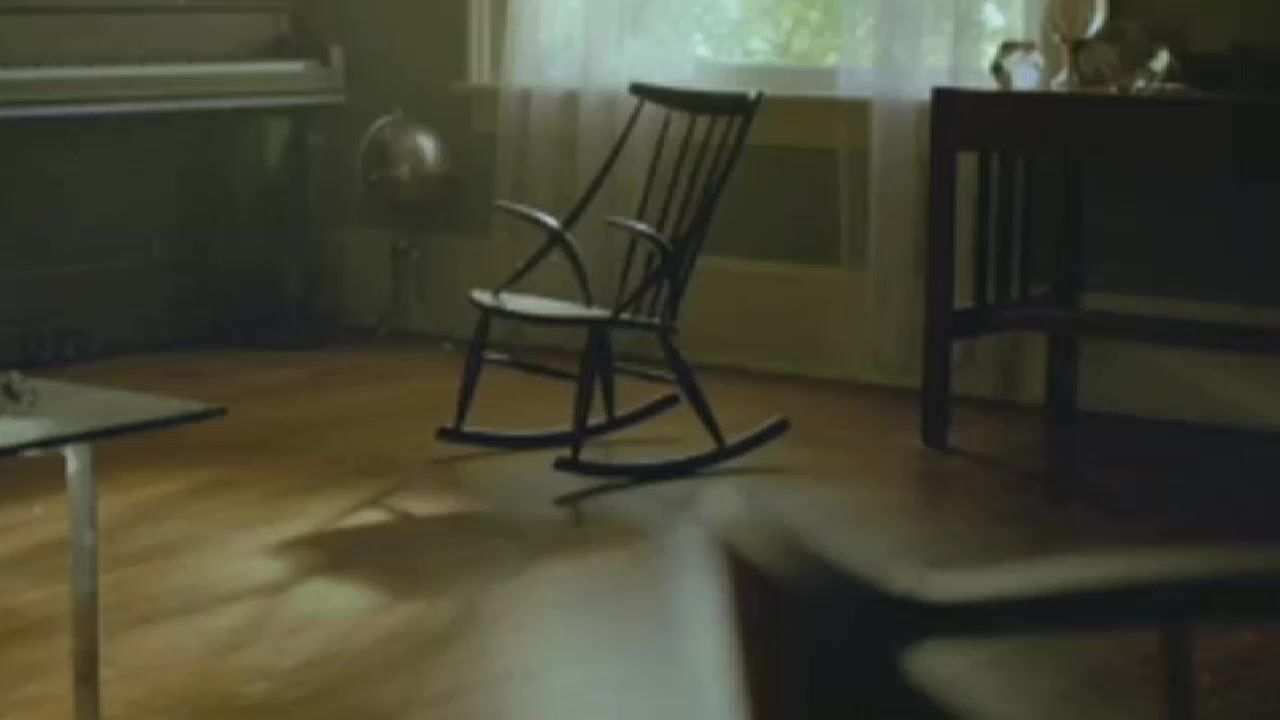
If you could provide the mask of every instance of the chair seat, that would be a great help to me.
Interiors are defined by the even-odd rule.
[[[657,329],[663,326],[660,322],[651,318],[632,315],[625,315],[615,318],[611,309],[553,297],[506,291],[501,293],[485,289],[473,289],[470,293],[470,300],[477,308],[497,314],[547,324],[577,325],[610,324],[639,328]]]

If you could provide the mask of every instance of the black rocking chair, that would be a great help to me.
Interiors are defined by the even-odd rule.
[[[558,504],[571,504],[601,492],[687,477],[756,449],[786,433],[790,421],[780,416],[738,439],[726,439],[692,368],[678,348],[676,337],[682,301],[708,234],[715,208],[738,160],[763,96],[758,93],[706,92],[633,83],[629,91],[637,102],[620,136],[580,199],[562,219],[524,205],[499,200],[495,208],[529,224],[546,236],[542,244],[495,290],[472,290],[470,300],[480,314],[464,366],[454,422],[436,433],[442,441],[502,449],[568,448],[568,454],[556,460],[556,469],[612,481],[607,485],[556,499]],[[653,148],[634,217],[610,217],[607,222],[628,245],[612,308],[596,304],[585,264],[572,233],[612,174],[629,143],[639,142],[637,129],[646,113],[657,113]],[[565,429],[518,433],[468,428],[466,422],[482,368],[487,362],[576,383],[571,425]],[[682,397],[692,407],[714,444],[710,450],[683,457],[624,463],[583,459],[584,442],[644,422],[678,405]],[[555,326],[584,328],[586,336],[577,371],[557,368],[487,350],[493,317]],[[565,256],[582,297],[575,301],[509,291],[556,251]],[[669,372],[618,362],[613,352],[613,331],[642,331],[655,335]],[[638,407],[620,412],[616,406],[615,383],[619,374],[674,385],[680,392],[664,394]],[[603,417],[592,419],[597,385],[603,403]]]

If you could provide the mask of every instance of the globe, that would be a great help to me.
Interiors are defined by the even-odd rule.
[[[357,158],[359,177],[363,192],[371,207],[385,221],[402,228],[418,227],[435,213],[442,198],[448,163],[443,143],[433,130],[398,110],[375,120],[366,132],[360,145]]]

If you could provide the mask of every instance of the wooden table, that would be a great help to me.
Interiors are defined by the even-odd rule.
[[[938,88],[933,95],[931,113],[930,187],[922,396],[922,440],[933,449],[948,448],[953,344],[956,340],[1014,331],[1044,332],[1049,341],[1045,402],[1051,419],[1069,419],[1077,406],[1078,338],[1085,335],[1241,351],[1280,351],[1280,328],[1149,317],[1081,308],[1081,294],[1088,263],[1081,250],[1081,164],[1089,159],[1123,159],[1152,171],[1189,166],[1229,183],[1280,176],[1280,99],[1196,94],[1140,96],[1082,93],[1004,92]],[[1065,219],[1052,243],[1037,242],[1034,247],[1047,250],[1047,271],[1037,272],[1031,261],[1031,182],[1035,166],[1047,161],[1060,166]],[[959,157],[966,152],[978,155],[978,192],[972,276],[958,283],[956,219]]]
[[[100,440],[163,429],[218,417],[226,412],[222,408],[199,403],[47,380],[26,380],[23,386],[31,392],[29,405],[21,410],[0,406],[0,458],[24,454],[57,451],[64,456],[70,509],[72,618],[74,706],[75,720],[96,720],[100,717],[98,563],[98,508],[92,444]]]
[[[1207,659],[1192,640],[1201,624],[1273,623],[1280,614],[1280,543],[1244,543],[1226,538],[1178,539],[1166,528],[1117,522],[1053,500],[1016,475],[996,472],[976,483],[973,471],[958,473],[935,465],[927,478],[878,478],[862,469],[832,477],[755,476],[713,486],[700,497],[702,514],[716,535],[728,567],[752,718],[779,718],[918,717],[954,720],[1157,720],[1191,720],[1197,711],[1196,664]],[[1099,691],[1099,680],[1137,677],[1149,682]],[[1155,635],[1150,644],[1107,634],[1118,630]],[[1205,672],[1231,672],[1221,664],[1208,664]],[[915,707],[922,698],[941,715]]]

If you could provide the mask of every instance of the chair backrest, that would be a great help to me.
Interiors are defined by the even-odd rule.
[[[657,250],[633,236],[628,244],[617,287],[615,313],[650,316],[674,324],[708,234],[718,203],[738,161],[763,96],[757,92],[714,92],[635,83],[628,89],[637,102],[619,138],[578,204],[565,217],[567,227],[581,218],[611,174],[624,151],[638,149],[630,146],[645,141],[652,146],[639,190],[639,197],[632,219],[645,223],[670,241],[672,252],[665,260]],[[646,122],[646,132],[637,132],[643,118]]]

